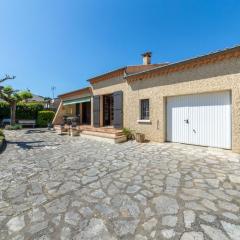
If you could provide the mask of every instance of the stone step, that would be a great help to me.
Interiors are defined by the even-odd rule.
[[[82,127],[80,125],[80,129],[83,131],[99,132],[104,133],[114,134],[118,135],[122,135],[123,133],[123,131],[121,130],[116,129],[112,128],[106,128],[102,127],[100,128],[88,127],[84,127],[86,126]]]
[[[81,131],[81,135],[84,134],[88,135],[97,136],[109,138],[116,138],[120,137],[125,136],[123,133],[119,134],[121,133],[115,134],[117,133],[100,132],[95,131],[83,130]]]
[[[80,135],[82,137],[88,138],[90,139],[102,141],[110,143],[121,143],[127,141],[127,139],[125,135],[117,136],[113,134],[100,133],[94,132],[82,131]]]

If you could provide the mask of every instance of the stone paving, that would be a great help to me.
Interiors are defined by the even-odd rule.
[[[116,145],[90,140],[79,137],[59,136],[55,133],[42,130],[23,130],[6,132],[8,143],[7,149],[0,156],[0,239],[40,239],[45,240],[49,239],[98,240],[130,239],[141,240],[154,239],[209,240],[240,240],[240,156],[229,151],[169,143],[162,144],[152,143],[140,144],[132,142]]]

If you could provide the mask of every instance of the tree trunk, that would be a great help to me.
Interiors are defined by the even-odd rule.
[[[13,102],[13,104],[12,102],[10,106],[11,110],[11,125],[14,125],[16,122],[16,102]]]

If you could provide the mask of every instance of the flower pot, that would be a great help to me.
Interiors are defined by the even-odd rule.
[[[75,128],[71,128],[69,134],[69,135],[73,137],[74,136],[79,136],[79,130]]]
[[[135,136],[136,141],[140,143],[143,143],[145,140],[145,134],[140,133],[136,133]]]

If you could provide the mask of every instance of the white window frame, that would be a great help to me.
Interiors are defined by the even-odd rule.
[[[139,120],[136,121],[139,123],[148,123],[152,122],[150,120],[150,99],[148,98],[142,98],[144,99],[140,99],[139,102]],[[148,102],[148,118],[143,118],[143,114],[142,109],[143,111],[142,104],[144,100],[147,100]]]

